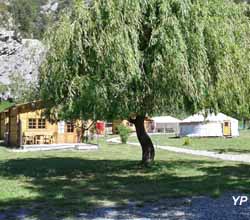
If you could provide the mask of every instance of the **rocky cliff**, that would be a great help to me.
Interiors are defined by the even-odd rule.
[[[48,25],[51,24],[47,21],[53,22],[57,21],[60,12],[66,8],[68,9],[73,2],[70,0],[13,0],[0,0],[0,84],[8,85],[10,82],[10,76],[18,74],[29,83],[31,81],[36,82],[39,74],[39,68],[45,56],[45,48],[41,41],[36,39],[22,39],[21,35],[31,38],[35,37],[42,36]],[[32,29],[27,29],[26,26],[29,27],[36,27]],[[31,15],[35,18],[26,18]],[[40,33],[36,34],[39,29]]]
[[[73,2],[70,0],[13,0],[0,0],[0,83],[6,84],[10,83],[9,79],[12,74],[19,74],[28,81],[33,81],[37,80],[39,67],[45,55],[45,48],[41,41],[34,39],[22,39],[21,35],[30,38],[42,36],[48,25],[51,24],[47,21],[51,18],[51,22],[55,22],[61,10],[69,6]],[[28,27],[35,27],[32,29],[28,29],[25,25]],[[27,18],[29,15],[35,18]],[[39,34],[36,32],[39,30]]]
[[[12,74],[20,74],[28,81],[36,81],[38,76],[39,71],[39,67],[44,57],[45,53],[45,47],[40,41],[32,39],[23,39],[17,34],[13,31],[7,31],[6,29],[0,28],[0,82],[4,84],[9,84],[9,79]]]

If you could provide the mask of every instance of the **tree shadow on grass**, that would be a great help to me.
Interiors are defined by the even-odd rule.
[[[200,160],[187,160],[157,161],[154,165],[149,168],[145,169],[139,166],[137,161],[115,160],[90,160],[78,158],[47,157],[43,158],[14,159],[0,163],[0,178],[16,181],[21,179],[23,187],[31,192],[35,192],[38,196],[31,198],[16,198],[0,201],[0,207],[3,213],[8,211],[13,213],[21,207],[28,209],[29,214],[39,219],[48,219],[48,216],[59,216],[70,217],[81,211],[97,207],[103,201],[113,202],[117,204],[124,204],[130,201],[155,201],[169,197],[213,194],[219,190],[222,193],[226,191],[249,191],[250,177],[249,169],[250,165],[244,164],[222,166],[219,162],[206,161]],[[188,170],[179,173],[177,170]]]

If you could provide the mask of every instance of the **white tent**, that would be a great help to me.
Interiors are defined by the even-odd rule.
[[[178,133],[179,127],[179,123],[182,121],[178,119],[170,116],[159,116],[157,117],[153,117],[152,119],[153,123],[153,127],[152,132],[167,133]]]
[[[233,136],[231,137],[239,136],[238,125],[238,120],[228,116],[222,113],[218,113],[216,116],[214,113],[210,114],[206,117],[205,118],[203,114],[199,113],[191,116],[183,120],[180,124],[179,136],[200,137],[212,137]]]

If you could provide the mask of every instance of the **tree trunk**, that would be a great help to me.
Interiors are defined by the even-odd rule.
[[[141,145],[142,151],[142,163],[145,164],[149,164],[149,163],[154,161],[155,152],[153,144],[151,139],[147,133],[144,126],[144,122],[145,116],[138,116],[133,120],[130,121],[133,123],[134,123],[136,129],[137,137]]]

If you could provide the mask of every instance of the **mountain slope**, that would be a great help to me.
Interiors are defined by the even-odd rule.
[[[29,82],[33,82],[37,80],[38,73],[38,69],[42,61],[45,54],[45,48],[42,43],[38,40],[30,39],[21,39],[21,37],[16,35],[14,31],[7,31],[4,29],[0,29],[0,82],[4,84],[10,84],[10,76],[14,74],[19,74],[25,79]]]
[[[20,80],[24,80],[28,83],[36,83],[39,73],[39,68],[45,55],[45,48],[40,40],[50,23],[56,21],[60,12],[72,2],[71,0],[0,0],[0,84],[8,85],[12,83],[11,81],[19,76]],[[7,95],[8,91],[6,91]]]

